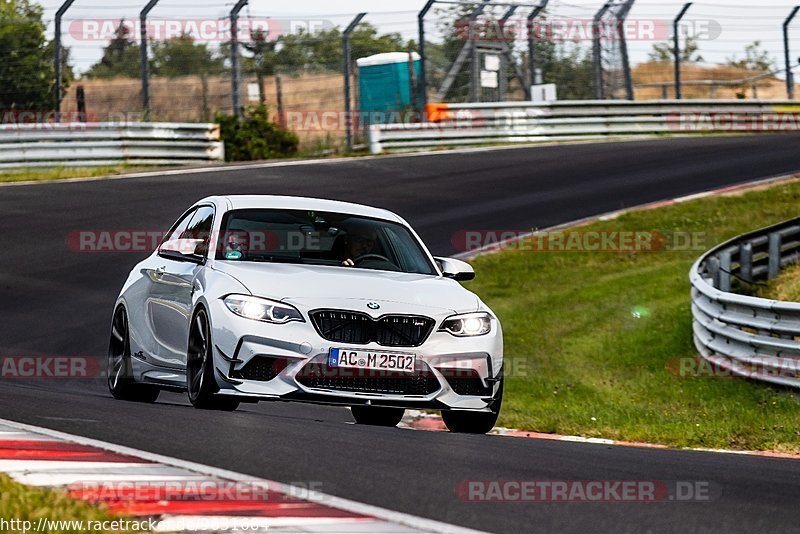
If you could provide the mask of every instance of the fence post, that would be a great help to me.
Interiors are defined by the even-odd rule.
[[[87,118],[86,103],[84,86],[79,84],[76,88],[76,95],[78,115],[78,121],[82,123],[87,123]]]
[[[353,151],[353,129],[351,113],[352,113],[351,92],[351,55],[350,36],[360,22],[368,14],[363,12],[355,17],[344,31],[342,39],[344,66],[345,115],[346,141],[346,146],[348,153]]]
[[[418,29],[420,62],[421,68],[419,83],[419,93],[418,97],[420,118],[424,116],[427,105],[427,79],[426,68],[427,64],[425,36],[425,17],[437,0],[428,0],[418,15]]]
[[[248,0],[238,0],[230,12],[231,38],[231,55],[232,77],[232,103],[235,117],[241,117],[242,113],[240,105],[240,96],[239,92],[240,84],[240,75],[238,45],[238,17],[241,10],[248,2]]]
[[[54,61],[55,73],[54,96],[54,120],[56,123],[60,122],[60,111],[62,96],[62,57],[61,34],[61,22],[64,14],[74,2],[74,0],[66,0],[57,11],[55,16],[54,39]]]
[[[150,121],[150,116],[149,78],[148,53],[148,42],[147,17],[150,11],[155,7],[159,0],[150,0],[140,13],[140,34],[141,38],[140,49],[140,53],[142,93],[144,121]]]
[[[279,124],[285,127],[286,123],[284,115],[283,96],[282,80],[282,76],[279,71],[275,73],[276,91],[277,109]]]
[[[595,99],[600,100],[604,99],[603,75],[601,41],[601,32],[600,25],[604,16],[611,6],[611,0],[608,0],[603,6],[595,15],[593,21],[593,60],[594,82],[594,95]]]
[[[626,96],[627,100],[634,100],[634,91],[628,51],[624,25],[626,20],[635,0],[628,0],[620,12],[617,17],[617,22],[618,36],[620,40],[620,50],[622,58],[625,82]]]
[[[682,98],[681,75],[681,53],[679,33],[679,23],[693,3],[691,2],[685,4],[673,22],[674,56],[675,88],[675,97],[678,101]]]
[[[529,86],[537,85],[538,82],[536,74],[536,53],[535,46],[536,42],[535,25],[535,20],[539,15],[547,6],[549,0],[543,0],[539,5],[535,7],[528,17],[528,38],[529,82]]]
[[[784,53],[786,73],[786,79],[788,99],[793,100],[795,96],[794,85],[794,76],[792,70],[790,55],[789,38],[789,27],[791,23],[800,9],[800,6],[795,6],[788,17],[783,24],[783,31]]]

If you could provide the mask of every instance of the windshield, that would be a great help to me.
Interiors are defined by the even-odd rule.
[[[311,211],[267,209],[229,211],[224,220],[216,259],[237,262],[257,262],[307,264],[434,275],[438,274],[417,239],[402,224],[345,214]]]

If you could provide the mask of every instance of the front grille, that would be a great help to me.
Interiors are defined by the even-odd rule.
[[[300,371],[296,378],[298,382],[308,388],[352,392],[417,396],[427,396],[439,390],[441,385],[430,370],[418,370],[413,373],[402,373],[386,371],[339,368],[331,368],[325,363],[311,362]]]
[[[468,370],[460,369],[440,369],[440,371],[456,394],[460,395],[479,396],[485,397],[492,395],[492,388],[484,386],[478,373],[473,369]]]
[[[256,356],[240,370],[231,372],[231,378],[266,382],[270,381],[277,377],[288,365],[288,360],[282,358],[278,358],[263,356]]]
[[[373,319],[367,314],[349,311],[327,310],[318,310],[310,314],[314,326],[320,336],[329,341],[350,344],[367,344],[373,342],[383,346],[400,347],[414,347],[423,344],[433,330],[435,323],[433,319],[421,316],[393,315],[384,316],[379,319]]]

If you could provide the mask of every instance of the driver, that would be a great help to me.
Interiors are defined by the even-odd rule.
[[[231,228],[226,233],[224,243],[223,256],[227,259],[242,259],[250,250],[250,235],[247,230],[236,228]]]
[[[377,233],[375,229],[367,225],[358,225],[351,228],[346,236],[341,260],[343,266],[354,267],[356,262],[359,258],[372,252],[377,240]]]

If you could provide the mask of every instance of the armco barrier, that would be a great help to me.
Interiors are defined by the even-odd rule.
[[[177,165],[224,160],[224,145],[220,140],[219,127],[213,124],[150,123],[71,123],[58,124],[28,124],[0,125],[0,168],[44,166],[100,166],[124,164],[143,165]]]
[[[372,125],[369,130],[370,151],[374,153],[451,146],[470,146],[488,144],[584,140],[624,137],[721,133],[800,131],[800,105],[792,101],[727,100],[655,100],[650,101],[566,101],[547,103],[539,105],[527,102],[484,103],[480,104],[431,104],[427,111],[428,122],[410,124]]]
[[[784,266],[800,261],[800,218],[798,218],[732,239],[708,252],[696,262],[690,273],[694,342],[701,355],[715,366],[734,374],[800,388],[800,303],[783,302],[732,293],[731,288],[738,284],[749,287],[753,284],[776,277]]]

